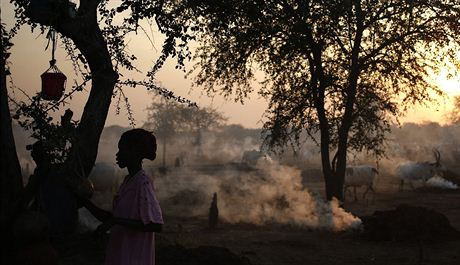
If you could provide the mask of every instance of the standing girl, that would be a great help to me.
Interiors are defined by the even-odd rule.
[[[145,157],[150,160],[155,160],[157,147],[155,136],[151,133],[143,129],[133,129],[123,133],[119,141],[118,146],[119,151],[116,155],[117,164],[122,168],[127,168],[129,173],[125,178],[113,200],[113,212],[105,211],[95,206],[92,202],[87,199],[82,199],[84,206],[98,219],[103,223],[97,228],[96,232],[101,233],[111,229],[110,236],[106,252],[105,265],[155,265],[154,232],[160,232],[162,227],[163,221],[160,207],[155,195],[153,184],[146,172],[142,168],[142,161]]]

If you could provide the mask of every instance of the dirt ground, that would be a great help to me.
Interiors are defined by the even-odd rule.
[[[335,233],[324,231],[313,231],[299,227],[275,225],[256,226],[245,224],[221,224],[217,231],[209,231],[205,229],[207,220],[190,220],[171,218],[162,236],[168,240],[190,247],[202,245],[212,245],[225,247],[237,254],[248,257],[253,264],[267,265],[300,264],[426,264],[460,264],[460,241],[416,242],[369,242],[354,232]],[[460,231],[460,190],[450,191],[435,189],[406,190],[399,192],[397,183],[391,181],[381,182],[377,184],[375,196],[370,195],[364,200],[345,202],[345,208],[355,215],[360,216],[370,215],[377,210],[391,210],[401,203],[430,208],[445,214],[456,229]],[[303,183],[313,191],[322,192],[322,182],[318,181]],[[180,233],[178,228],[179,223],[182,227]]]
[[[372,242],[365,239],[356,232],[335,233],[326,231],[314,231],[304,228],[276,224],[260,226],[245,224],[232,224],[220,223],[218,229],[211,231],[207,229],[207,217],[189,219],[170,216],[165,216],[164,232],[157,235],[157,246],[168,244],[179,244],[187,247],[210,246],[218,246],[227,248],[234,253],[248,258],[252,264],[264,265],[319,264],[325,265],[330,264],[382,264],[400,265],[411,264],[456,265],[460,264],[460,241],[413,242]],[[402,192],[398,192],[398,183],[388,176],[377,183],[375,195],[371,194],[364,200],[360,197],[358,202],[348,201],[344,205],[347,210],[357,216],[369,216],[377,210],[391,210],[401,203],[417,206],[423,206],[440,212],[446,215],[455,229],[460,230],[460,190],[422,189],[412,190],[408,187]],[[84,235],[80,235],[71,240],[57,244],[61,259],[61,264],[102,264],[105,243],[96,240]],[[310,179],[305,181],[304,185],[314,192],[323,192],[323,182],[319,179]]]

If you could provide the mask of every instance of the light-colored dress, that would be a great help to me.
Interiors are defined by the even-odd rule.
[[[155,195],[153,183],[144,170],[141,170],[129,179],[125,178],[114,198],[113,205],[113,216],[116,217],[140,220],[145,224],[152,222],[163,224],[163,220],[160,207]],[[133,230],[119,225],[114,225],[111,230],[110,238],[108,243],[105,260],[105,265],[155,265],[155,258],[154,233]]]

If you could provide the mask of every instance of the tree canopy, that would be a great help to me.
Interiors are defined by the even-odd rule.
[[[194,140],[193,144],[197,147],[198,152],[201,153],[202,136],[202,132],[214,128],[221,126],[226,120],[222,113],[210,107],[187,106],[183,104],[163,98],[154,97],[153,102],[147,107],[148,115],[146,122],[142,126],[153,131],[157,137],[161,139],[163,146],[163,169],[166,165],[166,145],[172,138],[181,134],[190,134],[194,136]]]
[[[425,103],[432,100],[432,93],[442,94],[441,90],[426,79],[430,72],[440,72],[446,60],[458,66],[458,51],[460,47],[460,3],[452,0],[414,0],[383,1],[375,0],[300,1],[225,0],[221,1],[192,0],[180,2],[184,6],[192,7],[193,12],[178,15],[177,19],[184,25],[198,26],[201,30],[197,38],[199,45],[197,51],[196,83],[211,93],[218,92],[241,99],[254,89],[252,85],[256,71],[261,70],[264,74],[262,93],[269,101],[264,127],[267,143],[273,147],[282,147],[291,141],[298,142],[303,131],[317,140],[321,146],[323,170],[328,197],[342,198],[342,186],[348,149],[373,151],[378,157],[383,154],[382,144],[393,120],[401,116],[408,107],[417,103]],[[317,132],[320,136],[319,140],[315,138]]]
[[[16,7],[16,16],[20,25],[26,23],[39,28],[51,27],[64,37],[67,49],[76,69],[81,72],[84,82],[92,82],[90,96],[77,128],[75,140],[67,164],[69,172],[74,172],[81,156],[85,174],[89,173],[97,153],[97,145],[113,94],[125,86],[143,86],[170,97],[174,97],[170,92],[155,83],[155,74],[168,57],[176,57],[180,69],[186,60],[192,56],[187,44],[192,40],[197,40],[196,61],[196,84],[211,93],[221,93],[242,100],[254,89],[252,85],[256,71],[262,71],[264,76],[262,93],[269,101],[264,128],[267,142],[271,147],[283,147],[289,142],[298,142],[303,132],[318,141],[321,147],[323,169],[328,197],[336,196],[341,199],[348,149],[373,151],[376,155],[382,155],[381,147],[392,119],[401,116],[410,104],[430,101],[433,93],[442,93],[435,85],[427,80],[427,73],[440,71],[446,61],[458,66],[460,4],[453,0],[305,0],[264,1],[260,0],[215,0],[151,1],[125,0],[117,3],[101,0],[81,0],[78,8],[67,0],[12,0]],[[153,22],[165,37],[160,57],[154,61],[144,80],[132,80],[124,71],[136,71],[136,56],[128,51],[128,36],[142,30],[141,20]]]
[[[160,138],[169,138],[180,133],[197,133],[202,130],[206,130],[223,125],[226,119],[223,114],[210,107],[187,106],[176,102],[163,99],[154,99],[147,109],[148,113],[147,121],[145,122],[144,127],[154,131]]]
[[[43,33],[50,32],[56,32],[60,37],[75,71],[76,80],[69,92],[58,102],[50,102],[44,107],[46,111],[55,110],[76,91],[80,91],[87,86],[91,86],[89,96],[82,115],[76,125],[75,136],[72,141],[68,156],[62,167],[68,177],[69,184],[74,187],[79,183],[79,179],[87,177],[96,159],[99,138],[104,126],[110,104],[113,98],[118,99],[118,104],[128,102],[122,88],[127,87],[144,87],[149,90],[153,90],[162,95],[186,104],[192,104],[187,99],[175,96],[172,92],[160,86],[156,81],[156,74],[168,57],[177,57],[177,67],[182,68],[185,60],[191,56],[186,44],[192,37],[187,33],[188,29],[167,14],[173,2],[165,1],[147,1],[129,0],[117,2],[113,2],[102,0],[80,0],[78,6],[69,0],[11,0],[15,7],[16,24],[11,28],[9,36],[11,39],[18,32],[19,28],[28,25],[34,30],[39,30]],[[134,79],[132,74],[140,71],[136,64],[139,55],[132,54],[129,49],[130,38],[136,34],[145,34],[145,27],[149,25],[158,29],[164,38],[159,58],[152,58],[152,64],[142,79]],[[131,112],[127,103],[128,113]]]
[[[66,99],[85,87],[89,87],[89,95],[81,117],[75,123],[71,123],[72,135],[69,145],[65,149],[66,156],[54,167],[50,170],[49,175],[62,176],[61,184],[67,186],[66,193],[78,192],[82,195],[88,195],[85,181],[92,169],[97,156],[99,140],[105,123],[112,98],[117,96],[127,100],[121,88],[140,86],[186,104],[191,102],[183,98],[175,96],[172,92],[158,85],[156,81],[156,74],[168,57],[176,57],[178,69],[182,67],[184,61],[191,56],[186,44],[192,37],[187,33],[188,29],[168,14],[174,1],[152,1],[130,0],[119,1],[93,0],[81,0],[78,5],[68,0],[10,0],[15,9],[16,25],[9,25],[7,39],[14,43],[14,36],[21,27],[27,26],[48,36],[59,35],[75,70],[76,80],[69,92],[58,102],[51,101],[41,108],[46,112],[59,108]],[[134,79],[132,73],[140,72],[136,65],[137,56],[131,53],[128,47],[129,39],[138,32],[142,33],[144,23],[157,27],[164,38],[160,56],[152,59],[152,64],[142,80]],[[13,220],[18,194],[9,189],[3,195],[9,208],[2,209],[1,227],[5,228]],[[57,219],[49,222],[64,227],[67,232],[75,229],[76,218],[66,218],[60,213],[54,213],[50,210],[47,217]],[[1,160],[14,166],[16,172],[20,172],[15,148],[6,149],[8,160]],[[76,215],[77,205],[71,201],[73,196],[71,193],[66,200],[57,199],[50,203],[57,202]],[[21,183],[19,174],[11,174],[12,170],[1,175],[2,183]],[[6,84],[2,83],[2,110],[8,109]],[[14,147],[14,138],[6,137],[2,139],[2,146]],[[9,113],[2,121],[11,125]],[[39,113],[44,122],[50,122],[44,113]],[[1,126],[7,130],[11,136],[11,127]],[[24,125],[37,128],[33,122]],[[27,117],[34,119],[37,115],[29,115],[25,112]]]

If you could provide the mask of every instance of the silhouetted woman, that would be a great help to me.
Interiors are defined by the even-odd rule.
[[[110,236],[106,252],[105,265],[151,265],[155,264],[154,236],[154,232],[160,232],[163,224],[161,209],[154,193],[153,183],[148,175],[142,168],[142,161],[145,157],[150,160],[154,160],[156,156],[156,140],[154,134],[142,129],[133,129],[123,133],[118,144],[119,151],[116,155],[117,163],[121,169],[127,167],[129,174],[125,178],[113,200],[113,209],[112,213],[99,208],[86,199],[82,199],[85,207],[98,219],[103,223],[97,228],[96,232],[101,233],[111,229]]]

